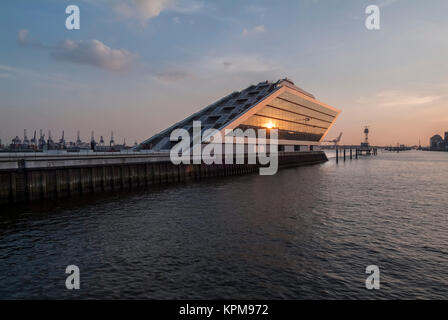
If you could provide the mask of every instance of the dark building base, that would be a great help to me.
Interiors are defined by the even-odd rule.
[[[44,199],[71,197],[86,194],[139,188],[168,183],[185,182],[205,179],[211,177],[218,177],[239,175],[259,172],[259,165],[253,164],[216,164],[208,165],[204,164],[174,165],[169,161],[148,161],[141,163],[111,164],[84,166],[68,166],[32,168],[27,168],[25,159],[16,159],[19,164],[17,169],[4,169],[0,171],[0,203],[14,203]],[[307,152],[283,153],[279,155],[279,168],[286,167],[317,164],[329,161],[324,153],[319,152]]]

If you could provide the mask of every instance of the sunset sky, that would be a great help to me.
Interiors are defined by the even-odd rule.
[[[371,142],[380,145],[402,143],[427,145],[430,136],[448,131],[448,0],[368,0],[279,0],[219,0],[124,0],[44,1],[6,0],[0,2],[0,137],[5,144],[15,135],[22,135],[25,127],[30,137],[35,129],[51,130],[57,140],[64,129],[68,139],[74,139],[79,128],[84,140],[89,140],[91,129],[95,130],[96,138],[103,134],[108,141],[111,129],[115,132],[116,141],[121,143],[124,136],[128,143],[145,139],[227,94],[265,80],[276,80],[287,77],[322,101],[343,111],[327,138],[333,138],[344,131],[342,144],[356,144],[361,143],[363,126],[369,125],[371,129]],[[381,30],[369,31],[365,26],[365,7],[374,4],[381,8]],[[65,7],[71,4],[79,5],[81,15],[81,30],[67,30],[65,26]]]

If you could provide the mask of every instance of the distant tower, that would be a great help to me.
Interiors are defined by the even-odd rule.
[[[77,133],[77,137],[76,144],[78,146],[82,144],[82,142],[80,138],[80,132],[78,129]]]
[[[114,136],[114,134],[112,130],[111,132],[110,147],[113,147],[115,145]]]
[[[364,141],[367,146],[369,143],[368,137],[369,133],[369,129],[367,125],[364,130],[365,137],[365,141]]]
[[[49,130],[48,133],[48,142],[47,140],[48,149],[53,149],[54,147],[54,143],[52,139],[51,130]]]
[[[59,141],[60,147],[64,149],[66,145],[65,138],[65,133],[63,129],[62,134],[62,136],[60,140]]]
[[[95,147],[97,143],[96,142],[94,138],[94,132],[92,129],[91,135],[91,139],[90,143],[91,147],[91,150],[95,150]]]
[[[24,135],[23,144],[25,145],[29,145],[29,141],[27,137],[27,131],[28,130],[24,129]]]
[[[12,139],[12,144],[16,149],[19,148],[22,143],[21,138],[20,140],[19,136],[16,136],[16,137]]]
[[[43,135],[43,131],[44,130],[40,129],[40,136],[38,145],[39,149],[43,149],[46,144],[45,137],[44,133]]]
[[[100,136],[99,146],[100,144],[100,146],[104,146],[104,141],[103,136]]]
[[[30,143],[34,146],[37,146],[36,131],[35,129],[34,131],[34,135],[30,142],[32,142]]]

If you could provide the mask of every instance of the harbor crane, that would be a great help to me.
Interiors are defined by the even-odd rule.
[[[338,137],[332,140],[325,140],[324,142],[334,143],[334,146],[338,146],[337,145],[340,141],[343,134],[343,132],[341,132]]]

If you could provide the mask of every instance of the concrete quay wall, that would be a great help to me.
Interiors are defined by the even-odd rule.
[[[101,192],[116,191],[128,189],[143,188],[161,184],[195,181],[212,177],[220,177],[255,173],[259,172],[259,164],[187,164],[173,165],[169,159],[169,154],[163,153],[153,154],[112,155],[64,156],[16,157],[0,158],[0,203],[13,203],[52,198],[61,198]],[[323,152],[317,151],[313,152],[279,152],[279,167],[298,166],[322,163],[328,160]]]

